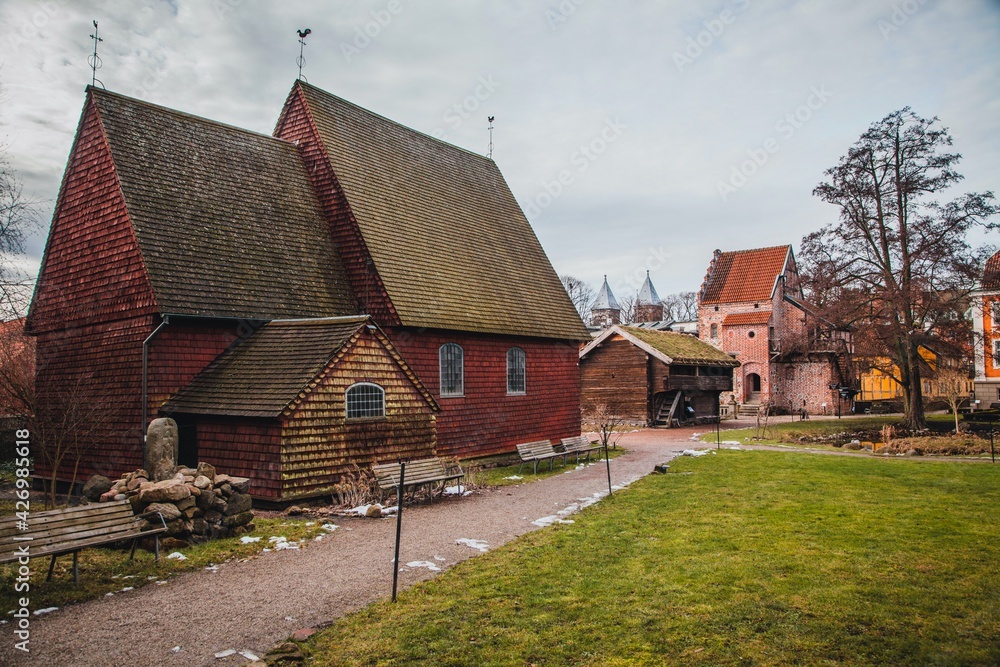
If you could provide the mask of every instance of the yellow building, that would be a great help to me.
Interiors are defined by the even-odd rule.
[[[941,355],[924,346],[920,346],[918,352],[922,360],[922,394],[925,401],[943,399],[957,388],[959,394],[967,396],[972,392],[974,383],[965,370],[964,359]],[[860,391],[855,400],[873,402],[903,400],[903,388],[897,380],[899,376],[899,368],[887,357],[875,357],[867,360],[866,369],[860,374]]]

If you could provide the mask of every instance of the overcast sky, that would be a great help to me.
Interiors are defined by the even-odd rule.
[[[496,1],[265,2],[261,0],[141,0],[110,2],[0,0],[0,135],[28,190],[42,200],[47,227],[91,76],[87,60],[93,19],[99,20],[103,66],[96,74],[107,89],[256,131],[270,133],[297,72],[297,29],[309,27],[304,73],[311,83],[402,123],[482,154],[488,151],[487,115],[495,115],[494,156],[559,274],[574,274],[597,287],[605,273],[619,299],[634,293],[648,268],[660,295],[699,288],[714,248],[729,250],[800,242],[802,236],[837,218],[837,210],[810,194],[824,174],[871,123],[908,104],[920,116],[940,116],[962,154],[963,191],[1000,190],[1000,3],[996,0],[867,0],[863,2],[731,0],[716,2],[612,2],[608,0]],[[28,268],[35,272],[44,244],[44,233],[32,242]],[[997,243],[982,233],[974,241]]]

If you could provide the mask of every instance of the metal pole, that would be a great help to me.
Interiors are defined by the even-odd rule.
[[[717,439],[717,449],[721,449],[720,436],[720,422],[721,416],[716,422],[715,427]]]
[[[610,464],[608,450],[608,444],[606,439],[604,445],[608,484],[609,486],[609,496],[613,495],[612,494],[612,486],[611,479]]]
[[[405,474],[405,462],[400,460],[400,474],[399,483],[397,489],[397,518],[395,543],[393,581],[392,588],[392,602],[396,602],[399,565],[399,556],[401,533],[401,517],[403,509],[403,489]]]
[[[994,436],[995,430],[995,424],[991,424],[990,429],[991,458],[993,464],[995,464]]]

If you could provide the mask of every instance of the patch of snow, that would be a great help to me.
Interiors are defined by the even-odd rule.
[[[188,558],[181,553],[176,551],[169,554],[166,558],[169,559],[175,559],[181,561],[185,560]]]
[[[556,523],[563,524],[571,524],[575,521],[560,518],[557,516],[553,515],[549,516],[543,517],[532,522],[532,524],[540,527],[544,527],[552,525]]]
[[[313,541],[315,542],[322,541],[322,540],[324,536],[323,535],[319,535],[315,537]]]
[[[442,571],[435,563],[428,561],[412,561],[407,563],[406,562],[406,566],[412,568],[426,568],[431,571],[436,572]]]
[[[444,557],[439,555],[435,555],[434,558],[435,560],[440,561],[444,561],[447,559]]]
[[[159,580],[154,583],[157,585],[166,585],[168,582],[165,580]]]
[[[105,594],[105,597],[112,597],[116,594],[114,592],[110,592]]]
[[[240,538],[241,543],[246,544],[258,542],[261,540],[261,536],[253,536],[245,535]]]
[[[466,496],[471,495],[471,491],[467,489],[463,490],[458,486],[452,486],[444,488],[444,495],[459,495]]]
[[[740,441],[732,440],[725,440],[720,442],[722,443],[720,444],[729,445],[736,445],[737,450],[741,444]]]
[[[513,475],[505,477],[503,479],[515,481],[523,480],[524,479],[522,476],[516,475]]]
[[[382,508],[382,514],[384,515],[391,514],[395,514],[398,510],[398,506],[389,506],[391,507],[386,507]]]
[[[488,551],[489,547],[488,543],[484,541],[468,538],[460,538],[456,540],[456,544],[464,545],[481,552],[485,552]]]
[[[316,522],[314,521],[309,521],[311,522],[306,522],[305,525],[307,527],[316,525]]]
[[[207,566],[204,568],[206,571],[213,572],[213,573],[218,571],[218,565],[214,565]]]
[[[215,653],[214,656],[217,659],[223,659],[231,656],[237,653],[235,649],[228,649]]]
[[[684,449],[681,456],[700,457],[708,454],[710,452],[707,450]]]
[[[268,541],[273,544],[276,543],[287,542],[287,538],[283,536],[271,536]]]
[[[239,650],[239,655],[251,661],[256,661],[260,660],[259,656],[248,650]]]
[[[134,590],[134,587],[125,587],[119,591],[123,593],[128,592]]]
[[[180,652],[181,651],[181,647],[178,645],[169,650],[175,654]]]
[[[330,523],[326,523],[321,525],[322,529],[328,532],[332,532],[338,529],[338,525]]]
[[[33,612],[35,616],[38,616],[50,613],[58,610],[58,607],[48,607],[50,608],[45,608],[37,610]]]

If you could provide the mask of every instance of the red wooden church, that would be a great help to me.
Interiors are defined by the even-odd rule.
[[[180,426],[182,463],[204,460],[229,473],[252,478],[255,495],[277,500],[321,493],[349,466],[429,454],[465,457],[503,452],[521,442],[579,434],[580,384],[577,362],[578,343],[590,337],[494,161],[421,134],[300,81],[293,86],[272,138],[90,87],[61,188],[27,326],[37,342],[39,416],[76,415],[81,476],[96,472],[113,475],[142,466],[145,427],[156,415],[172,415]]]

